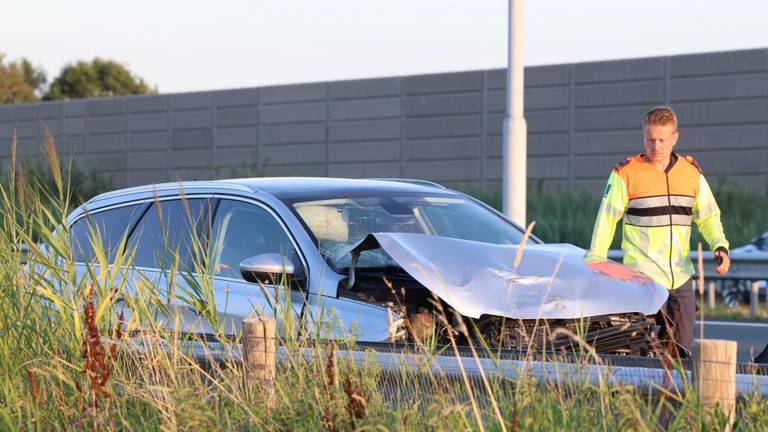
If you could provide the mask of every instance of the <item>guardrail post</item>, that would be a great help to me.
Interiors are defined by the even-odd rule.
[[[264,317],[244,318],[243,325],[243,360],[245,373],[246,385],[250,391],[255,385],[262,396],[266,405],[270,410],[274,403],[274,395],[276,359],[275,336],[276,323],[274,318]]]
[[[693,380],[700,402],[705,410],[709,410],[719,405],[723,412],[729,420],[725,430],[730,432],[735,417],[736,395],[736,374],[737,342],[728,340],[696,339],[694,345],[694,357]]]
[[[710,280],[708,284],[708,305],[710,309],[714,309],[716,304],[716,289],[715,281]]]
[[[750,318],[752,319],[756,318],[759,298],[758,294],[759,292],[759,281],[752,281],[751,284],[750,307]]]

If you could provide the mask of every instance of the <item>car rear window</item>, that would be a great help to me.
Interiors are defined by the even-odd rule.
[[[71,242],[74,259],[79,262],[94,262],[97,256],[98,248],[106,255],[108,262],[112,263],[122,244],[129,229],[140,215],[143,205],[135,204],[96,212],[85,216],[77,220],[70,229]]]

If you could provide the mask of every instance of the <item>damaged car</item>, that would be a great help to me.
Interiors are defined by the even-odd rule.
[[[572,245],[543,243],[493,208],[469,196],[431,182],[397,179],[252,178],[248,179],[170,183],[124,189],[99,195],[73,211],[68,220],[79,273],[95,263],[94,232],[111,258],[122,248],[132,250],[133,269],[157,285],[173,283],[183,290],[200,275],[192,245],[204,245],[217,314],[228,333],[238,333],[243,318],[255,315],[275,316],[280,333],[291,331],[285,316],[296,317],[305,329],[326,338],[352,338],[361,342],[418,342],[428,337],[455,337],[464,344],[481,337],[489,346],[505,349],[555,351],[571,350],[586,343],[599,353],[650,354],[656,341],[656,315],[667,298],[667,291],[644,275],[612,261],[585,264],[583,250]],[[177,311],[184,330],[197,333],[212,332],[210,325],[190,303],[170,296],[168,309]],[[168,262],[179,262],[183,272],[168,272]]]

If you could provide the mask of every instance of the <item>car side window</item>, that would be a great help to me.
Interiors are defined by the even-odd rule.
[[[274,253],[281,254],[291,259],[296,266],[301,266],[298,256],[287,234],[275,217],[266,210],[256,205],[239,201],[229,200],[222,200],[217,209],[213,228],[214,240],[211,244],[215,276],[242,278],[239,269],[239,264],[247,258],[266,253]]]
[[[134,265],[138,267],[163,268],[169,268],[177,255],[180,270],[194,271],[194,258],[205,255],[205,247],[200,240],[199,232],[203,232],[206,224],[207,200],[203,199],[177,199],[166,201],[157,201],[152,204],[134,230],[129,241],[128,250],[135,248]]]
[[[121,246],[124,237],[144,208],[144,204],[135,204],[97,212],[85,216],[77,220],[70,228],[71,245],[74,257],[77,262],[92,262],[96,259],[97,253],[93,246],[100,247],[110,263],[112,263]]]

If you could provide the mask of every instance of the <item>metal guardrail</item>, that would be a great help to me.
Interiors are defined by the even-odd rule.
[[[704,274],[705,279],[717,279],[721,280],[728,279],[751,280],[768,280],[768,252],[746,252],[734,251],[730,253],[731,265],[729,272],[725,275],[718,275],[715,271],[716,266],[715,261],[711,252],[707,252],[703,253]],[[608,254],[608,258],[621,263],[623,259],[623,251],[619,250],[609,250]],[[698,271],[696,263],[698,262],[698,252],[691,252],[691,259],[694,264],[694,270]],[[698,277],[697,273],[694,277]]]
[[[555,362],[525,359],[494,359],[485,357],[459,356],[437,356],[429,357],[411,352],[392,350],[387,351],[361,347],[367,350],[335,350],[337,359],[342,359],[360,368],[373,361],[385,372],[402,373],[425,373],[425,364],[431,371],[458,378],[463,374],[472,379],[480,380],[484,377],[495,377],[514,381],[522,377],[534,377],[541,382],[555,384],[572,383],[577,378],[591,385],[630,385],[650,392],[665,388],[685,389],[685,383],[691,383],[692,372],[684,368],[680,370],[638,366],[625,366],[605,364],[581,364],[573,362]],[[736,397],[748,397],[758,395],[762,398],[768,398],[768,375],[742,373],[750,366],[739,363],[741,373],[736,373]],[[216,343],[203,345],[195,343],[190,347],[193,356],[201,363],[209,362],[242,364],[242,354],[240,348],[231,348],[224,352],[213,349]],[[283,347],[276,347],[277,365],[289,364],[291,354]],[[316,356],[325,354],[309,348],[303,348],[298,351],[307,362]],[[647,358],[630,358],[638,363]]]

